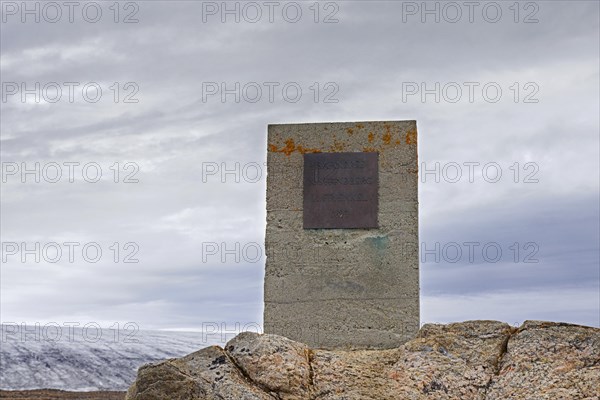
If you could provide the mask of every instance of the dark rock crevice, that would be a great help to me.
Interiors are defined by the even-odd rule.
[[[267,387],[259,383],[254,381],[248,374],[236,361],[227,350],[227,348],[223,349],[225,355],[231,363],[237,370],[244,379],[253,386],[266,394],[276,400],[281,400],[279,394],[273,392]]]
[[[314,352],[310,349],[306,349],[305,352],[306,359],[309,367],[309,400],[316,400],[315,393],[314,370],[313,367]]]
[[[518,328],[511,328],[510,333],[506,336],[501,345],[499,354],[498,355],[494,366],[495,370],[494,375],[498,376],[502,370],[504,358],[508,351],[508,345],[511,339],[516,335],[519,330]]]

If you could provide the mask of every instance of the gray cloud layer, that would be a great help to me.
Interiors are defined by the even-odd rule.
[[[521,8],[517,24],[509,2],[501,3],[502,17],[498,23],[487,22],[478,11],[472,24],[465,15],[458,23],[421,21],[419,15],[408,15],[403,23],[402,7],[414,2],[338,1],[337,23],[314,23],[310,3],[301,3],[303,18],[297,23],[288,23],[277,13],[274,23],[221,22],[216,15],[202,22],[202,2],[139,1],[135,24],[114,23],[109,3],[102,3],[103,19],[94,25],[76,17],[75,23],[20,23],[19,16],[7,15],[1,26],[1,82],[28,83],[98,82],[104,91],[99,103],[88,103],[77,95],[74,102],[35,103],[31,95],[24,104],[18,94],[1,103],[2,163],[9,163],[62,162],[99,163],[104,179],[90,184],[77,175],[74,183],[21,183],[19,173],[2,182],[2,242],[99,242],[104,253],[100,262],[20,262],[18,255],[9,257],[1,270],[2,321],[98,321],[108,326],[114,321],[135,321],[143,328],[198,328],[207,321],[248,322],[261,320],[263,261],[202,259],[202,243],[263,243],[265,218],[265,169],[259,182],[235,181],[230,174],[222,184],[219,174],[202,179],[202,163],[262,165],[266,159],[266,127],[268,123],[418,119],[421,170],[420,205],[421,239],[428,248],[453,242],[497,243],[503,250],[503,258],[494,264],[483,259],[432,262],[430,257],[421,264],[423,321],[443,321],[482,318],[518,321],[537,318],[600,325],[600,288],[598,219],[599,167],[599,7],[596,1],[536,1],[538,23],[521,22],[535,8]],[[272,103],[265,96],[255,103],[210,97],[203,103],[202,82],[248,83],[297,82],[304,92],[297,104],[283,100],[280,90]],[[431,88],[457,82],[464,94],[455,104],[447,100],[454,92],[436,102],[433,95],[403,97],[403,89],[411,82]],[[111,87],[117,81],[122,101],[127,81],[138,85],[137,103],[114,103]],[[128,242],[139,244],[138,263],[113,262],[112,243],[120,243],[119,261],[131,250],[122,248]],[[137,183],[113,183],[113,164],[119,161],[120,181],[133,169],[123,169],[125,161],[138,164]],[[480,167],[492,161],[502,168],[502,179],[495,184],[485,181]],[[504,91],[495,104],[482,98],[481,87],[493,81]],[[338,86],[337,103],[322,103],[329,81]],[[529,241],[537,246],[536,263],[522,263]],[[451,181],[449,162],[460,164],[464,175],[456,184]],[[473,103],[468,101],[466,82],[478,82]],[[480,162],[470,183],[464,162]],[[525,168],[527,162],[537,167],[534,184],[523,181],[535,168]],[[310,86],[319,83],[321,100],[315,104]],[[433,169],[440,162],[440,183],[423,169]],[[510,248],[516,241],[521,248],[517,263]],[[538,103],[524,103],[525,96],[531,93]],[[518,103],[514,99],[514,82],[519,88]],[[321,8],[320,20],[332,9]],[[515,162],[520,173],[515,182]]]

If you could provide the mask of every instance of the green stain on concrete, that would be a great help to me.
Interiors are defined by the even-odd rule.
[[[389,238],[386,236],[373,236],[375,237],[370,237],[366,239],[367,243],[369,243],[370,246],[379,251],[383,251],[389,248]]]

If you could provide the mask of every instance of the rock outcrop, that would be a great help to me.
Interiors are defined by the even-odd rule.
[[[318,350],[280,336],[245,332],[228,342],[224,349],[217,346],[209,347],[183,357],[141,367],[136,381],[128,391],[127,400],[202,400],[206,399],[259,400],[324,400],[460,399],[497,400],[513,399],[536,400],[548,399],[583,400],[600,400],[600,329],[569,324],[533,321],[526,322],[518,329],[497,321],[471,321],[444,325],[431,324],[423,326],[416,338],[392,350]]]

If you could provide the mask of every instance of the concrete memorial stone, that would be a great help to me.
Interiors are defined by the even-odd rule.
[[[265,245],[266,252],[264,333],[278,334],[319,348],[393,348],[413,337],[419,326],[418,192],[417,147],[416,121],[390,121],[385,122],[328,123],[269,125],[268,132],[267,223]]]

